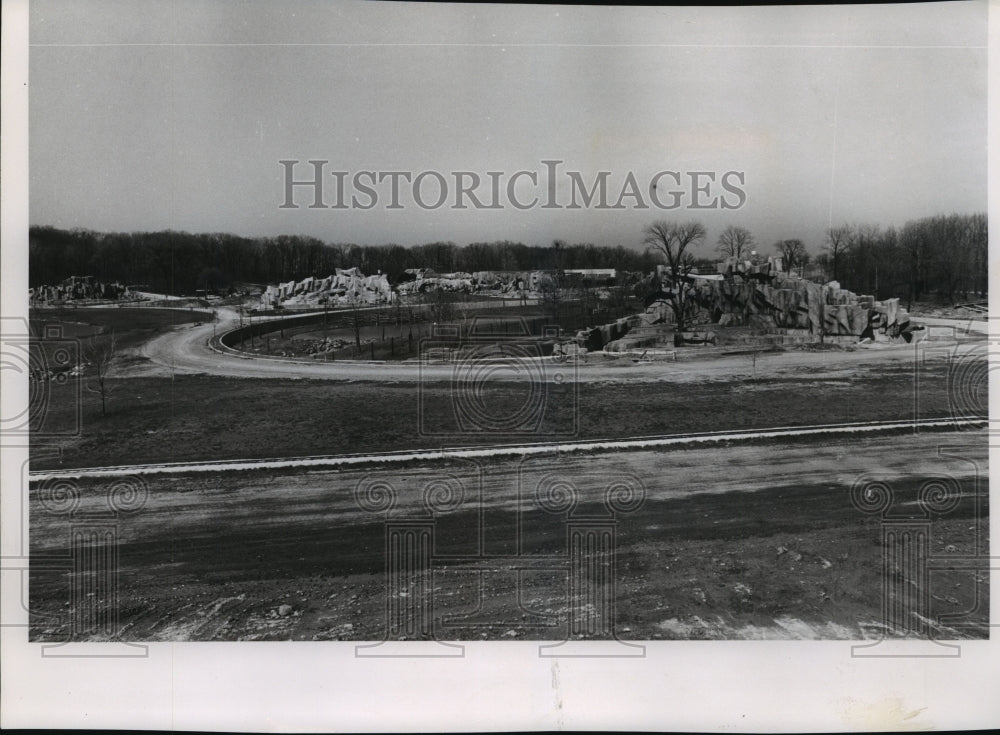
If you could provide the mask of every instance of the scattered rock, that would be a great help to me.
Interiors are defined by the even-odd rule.
[[[752,589],[747,585],[743,583],[736,583],[733,587],[733,591],[739,595],[743,597],[749,597],[752,593]]]
[[[282,617],[286,617],[290,615],[293,611],[292,606],[287,604],[283,604],[278,607],[277,611],[278,615]]]

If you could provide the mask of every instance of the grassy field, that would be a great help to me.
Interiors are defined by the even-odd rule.
[[[258,354],[305,357],[324,360],[364,359],[381,360],[405,360],[417,356],[420,338],[430,337],[434,330],[454,330],[455,334],[485,338],[495,335],[516,336],[531,336],[533,345],[551,327],[558,326],[563,335],[571,335],[580,329],[612,321],[635,312],[633,307],[602,304],[598,312],[590,311],[579,302],[567,301],[555,310],[538,305],[519,306],[515,300],[494,301],[449,305],[447,319],[437,323],[431,309],[426,304],[396,308],[390,307],[354,311],[342,308],[316,315],[311,324],[282,328],[236,343],[239,349]]]
[[[32,309],[29,315],[30,329],[33,337],[42,338],[46,335],[46,327],[53,326],[61,328],[62,337],[84,343],[96,337],[99,341],[107,338],[109,334],[114,333],[121,349],[138,345],[170,327],[183,324],[210,321],[212,317],[210,312],[187,309],[157,308],[131,308],[125,309],[110,307],[106,308],[72,308]]]
[[[530,385],[489,382],[476,391],[449,383],[377,383],[318,380],[241,379],[198,375],[169,378],[134,378],[113,381],[106,418],[101,416],[99,398],[73,382],[48,385],[48,408],[44,423],[50,436],[37,442],[31,468],[113,465],[123,463],[250,458],[384,451],[422,447],[635,436],[873,420],[904,420],[914,416],[913,373],[909,367],[877,365],[856,370],[853,376],[819,380],[808,376],[717,382],[642,385],[586,383],[547,384],[532,395]],[[508,416],[519,406],[537,407],[538,422],[517,433],[463,428],[456,413],[474,404],[485,415]],[[944,361],[922,367],[919,402],[920,417],[939,417],[951,414]],[[44,446],[60,448],[61,458],[39,451]]]

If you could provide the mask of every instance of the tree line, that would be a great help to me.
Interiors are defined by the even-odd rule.
[[[829,229],[823,251],[816,260],[833,279],[855,292],[874,295],[878,298],[901,297],[910,302],[931,297],[950,302],[984,299],[988,289],[988,229],[986,213],[938,215],[908,222],[899,230],[892,227],[883,229],[876,225],[843,225]]]
[[[243,283],[272,283],[330,274],[337,268],[357,267],[367,275],[384,272],[393,284],[402,280],[406,269],[429,268],[437,272],[518,271],[553,269],[615,268],[619,270],[650,272],[658,262],[654,253],[636,251],[620,246],[556,243],[552,246],[531,246],[518,242],[505,241],[473,243],[461,247],[452,242],[439,242],[407,247],[393,244],[369,245],[330,243],[308,236],[246,237],[222,233],[153,232],[103,233],[79,229],[68,230],[35,225],[29,232],[29,285],[53,285],[72,275],[91,275],[101,281],[144,286],[155,292],[189,294],[199,289],[221,290]]]
[[[933,298],[954,304],[958,300],[976,300],[986,297],[988,281],[988,230],[986,213],[937,215],[908,222],[900,229],[870,224],[844,224],[828,229],[819,253],[813,256],[800,238],[778,240],[769,248],[760,248],[751,232],[745,228],[733,225],[726,228],[717,240],[716,251],[721,257],[749,258],[775,254],[782,257],[785,270],[819,281],[834,280],[856,293],[873,295],[878,299],[901,297],[909,303],[920,299]]]
[[[856,293],[874,295],[876,299],[904,297],[908,304],[932,294],[954,305],[959,295],[964,300],[985,298],[988,287],[988,227],[985,212],[967,215],[955,214],[934,216],[908,222],[898,231],[893,227],[883,229],[876,225],[843,225],[828,229],[823,251],[815,260],[818,268],[806,273],[811,257],[802,240],[795,238],[776,241],[772,247],[773,254],[782,257],[784,270],[822,282],[833,279]],[[657,220],[643,229],[644,244],[666,265],[667,290],[664,295],[674,314],[678,333],[683,331],[687,320],[693,288],[690,276],[699,263],[690,251],[706,240],[706,229],[700,222]],[[720,257],[747,260],[762,260],[753,234],[744,227],[730,225],[719,236],[715,248]]]
[[[648,273],[664,260],[662,241],[667,232],[647,239],[645,252],[618,246],[556,242],[547,247],[508,241],[482,242],[459,246],[452,242],[437,242],[414,246],[327,243],[311,236],[285,236],[250,238],[224,233],[193,234],[184,232],[99,233],[87,230],[35,226],[29,230],[29,281],[32,286],[57,283],[72,275],[93,275],[100,281],[147,286],[151,291],[184,294],[200,289],[222,290],[244,283],[273,283],[333,273],[336,268],[358,267],[365,274],[385,273],[392,284],[403,280],[406,269],[429,268],[437,272],[516,271],[599,268]],[[801,239],[789,238],[761,247],[748,229],[733,224],[725,229],[715,244],[719,257],[757,258],[780,254],[786,269],[817,281],[836,280],[845,288],[879,298],[901,297],[910,302],[931,297],[950,302],[981,299],[986,295],[988,276],[987,219],[985,213],[939,215],[908,222],[900,229],[867,224],[845,224],[829,229],[818,253],[812,254]],[[698,234],[684,247],[685,268],[712,268],[711,259],[694,259],[689,250],[705,240],[705,228],[698,223],[655,223],[689,229],[698,224]]]

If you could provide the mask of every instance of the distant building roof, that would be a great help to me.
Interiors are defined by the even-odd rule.
[[[608,277],[612,278],[616,276],[616,269],[612,268],[606,268],[604,269],[566,269],[562,272],[569,274],[578,274],[587,276]]]

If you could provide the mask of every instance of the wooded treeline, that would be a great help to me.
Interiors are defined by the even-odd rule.
[[[221,290],[242,282],[264,284],[332,274],[336,268],[357,267],[367,275],[384,272],[392,283],[398,282],[407,268],[429,268],[438,272],[519,271],[546,269],[612,268],[649,274],[663,259],[656,250],[643,252],[619,246],[555,243],[549,246],[531,246],[509,240],[460,246],[448,241],[415,246],[332,244],[307,236],[250,238],[221,233],[194,234],[183,232],[104,233],[36,226],[29,231],[29,285],[53,285],[72,275],[91,275],[102,281],[144,286],[155,292],[191,294],[198,289]],[[901,228],[846,224],[829,230],[811,269],[802,271],[808,278],[838,280],[844,288],[881,299],[898,296],[910,301],[935,297],[948,302],[983,299],[988,289],[987,216],[980,213],[940,215],[908,222]],[[809,263],[808,245],[799,240],[784,240],[774,244],[774,254],[797,253],[795,266]],[[742,232],[740,253],[752,247],[753,235],[742,228],[728,228]],[[694,264],[711,267],[711,260],[701,259]]]
[[[879,298],[898,296],[910,301],[934,297],[952,303],[984,298],[988,288],[988,230],[986,213],[968,215],[956,214],[935,216],[909,222],[900,230],[891,227],[883,229],[875,225],[843,225],[829,230],[823,253],[815,260],[830,277],[856,293],[871,294]]]
[[[627,271],[651,272],[658,261],[656,255],[618,247],[578,244],[541,247],[506,241],[470,244],[462,247],[448,241],[408,247],[398,245],[362,246],[351,244],[329,244],[315,238],[299,236],[252,238],[220,233],[198,234],[171,231],[143,233],[101,233],[85,230],[64,230],[51,227],[31,227],[29,234],[29,285],[55,284],[72,275],[91,275],[101,281],[146,286],[155,293],[190,294],[197,289],[224,289],[235,283],[270,283],[332,274],[336,268],[358,267],[366,276],[383,271],[394,284],[408,268],[429,268],[438,272],[517,271],[558,268],[614,268]]]

